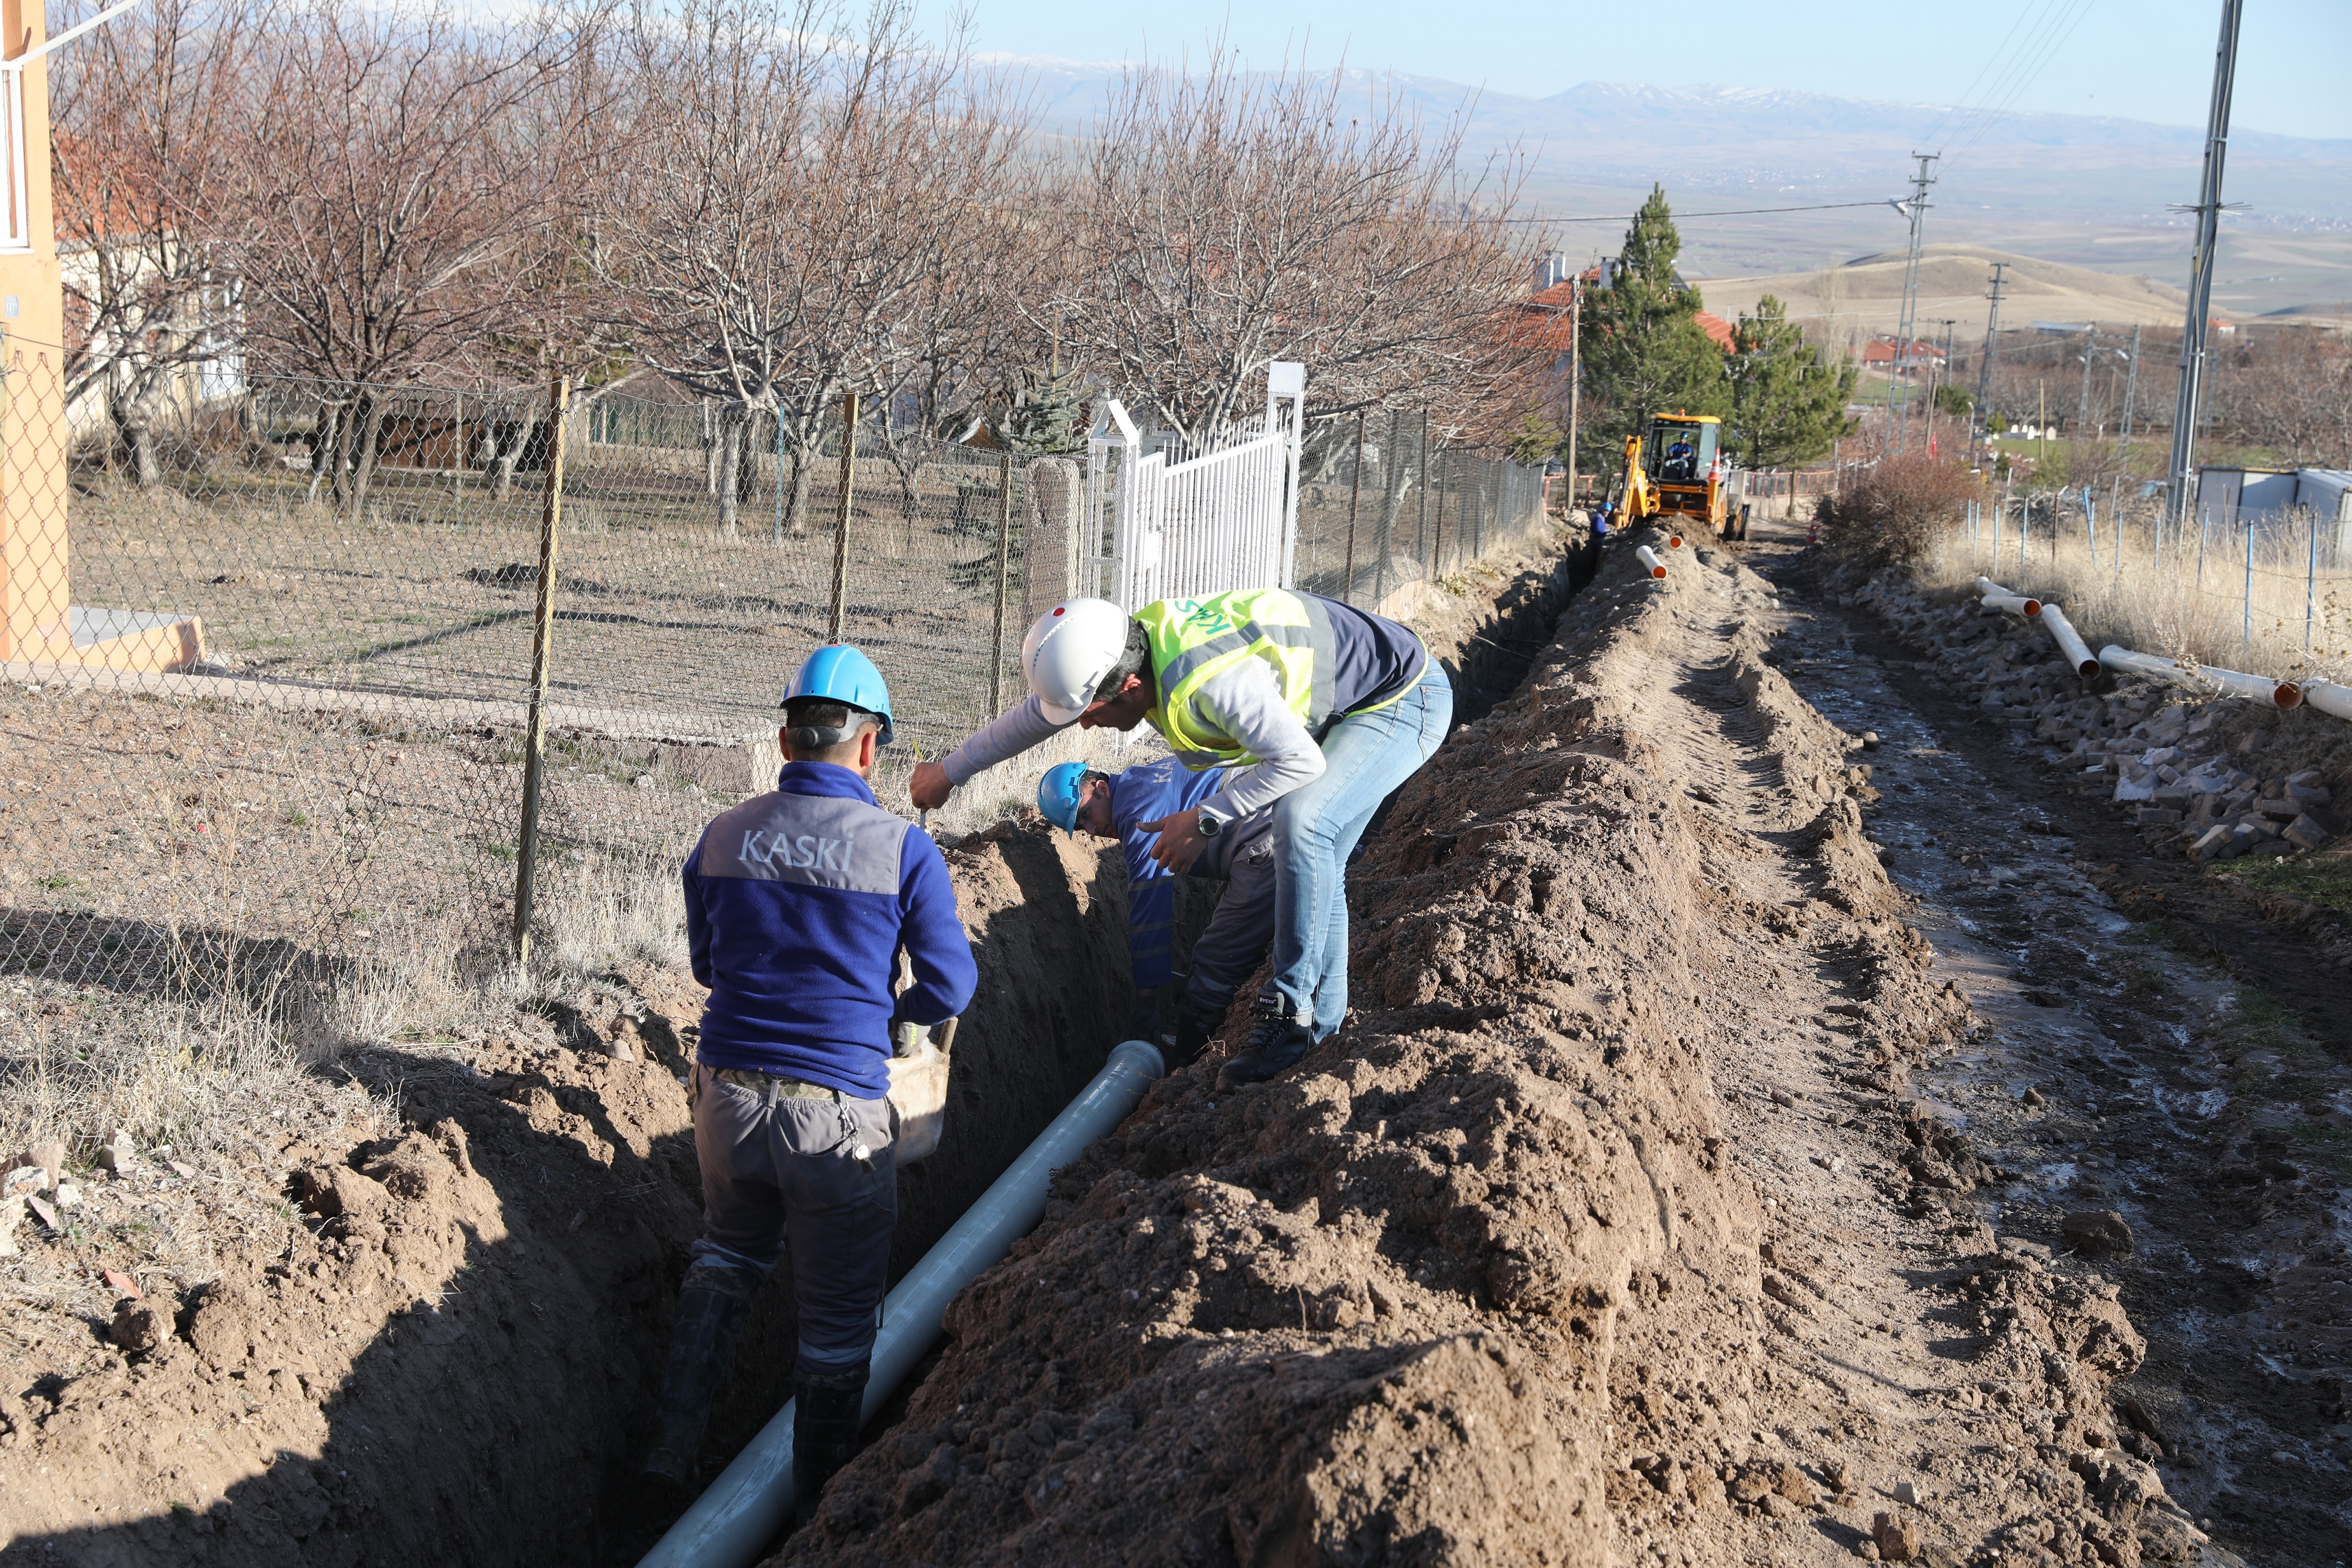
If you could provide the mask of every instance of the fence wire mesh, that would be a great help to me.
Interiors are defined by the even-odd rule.
[[[1445,446],[1434,440],[1423,414],[1396,410],[1321,423],[1310,435],[1302,450],[1297,511],[1297,580],[1302,589],[1370,607],[1386,602],[1407,582],[1451,578],[1483,558],[1525,549],[1546,524],[1542,475],[1536,469]]]
[[[539,875],[542,910],[614,886],[616,872],[667,877],[710,816],[774,781],[775,703],[793,667],[829,635],[845,467],[837,417],[798,444],[776,419],[615,391],[580,398],[556,430],[545,394],[255,383],[244,397],[173,424],[151,484],[114,459],[103,431],[68,435],[53,351],[11,347],[5,394],[47,408],[12,453],[12,500],[0,839],[0,973],[82,995],[184,996],[232,980],[271,988],[362,961],[488,967],[508,946],[548,470],[562,455]],[[892,686],[898,737],[877,792],[905,811],[905,775],[1022,695],[1016,648],[1037,588],[1024,555],[1037,486],[1072,495],[1080,465],[906,436],[861,419],[850,464],[839,635],[868,652]],[[1352,434],[1315,445],[1300,481],[1298,584],[1373,608],[1408,580],[1456,573],[1482,555],[1528,544],[1543,521],[1538,475],[1428,443],[1417,416],[1374,416],[1360,464]]]

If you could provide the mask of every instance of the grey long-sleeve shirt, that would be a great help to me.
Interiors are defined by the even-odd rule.
[[[1238,661],[1204,682],[1193,697],[1195,709],[1223,735],[1260,760],[1248,768],[1233,769],[1223,788],[1200,807],[1202,813],[1227,822],[1258,810],[1322,775],[1326,765],[1321,750],[1304,723],[1286,706],[1265,662],[1253,658]],[[1046,719],[1034,695],[977,731],[941,762],[951,781],[960,788],[981,771],[1028,750],[1066,727]]]

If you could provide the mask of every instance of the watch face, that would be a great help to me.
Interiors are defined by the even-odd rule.
[[[1222,830],[1222,822],[1216,819],[1202,816],[1197,819],[1197,830],[1202,836],[1208,837],[1218,836]]]

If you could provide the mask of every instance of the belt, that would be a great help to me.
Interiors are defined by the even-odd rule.
[[[766,1072],[756,1070],[726,1068],[710,1070],[715,1077],[761,1094],[764,1098],[803,1099],[837,1102],[845,1098],[840,1091],[782,1074]]]

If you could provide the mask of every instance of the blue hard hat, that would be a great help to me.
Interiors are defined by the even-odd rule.
[[[1082,763],[1066,762],[1048,769],[1040,779],[1037,793],[1038,808],[1047,820],[1074,836],[1081,800],[1083,781],[1088,770]]]
[[[852,645],[836,643],[821,647],[803,663],[788,686],[780,706],[803,697],[839,703],[876,716],[882,721],[877,744],[888,745],[894,737],[888,693],[881,674],[867,656]]]

